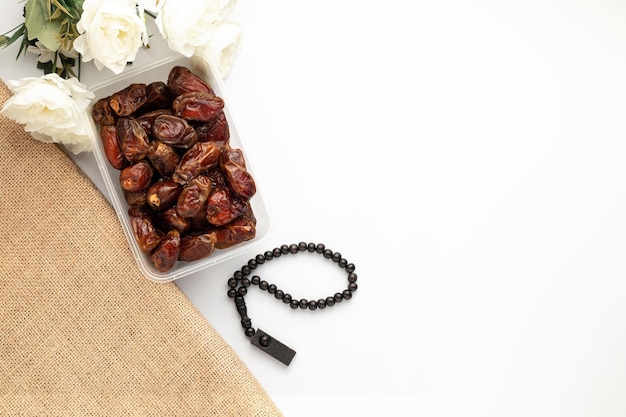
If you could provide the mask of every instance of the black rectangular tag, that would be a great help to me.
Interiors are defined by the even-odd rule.
[[[262,350],[266,353],[288,366],[294,357],[296,353],[295,351],[271,336],[260,329],[257,330],[251,339],[251,344]]]

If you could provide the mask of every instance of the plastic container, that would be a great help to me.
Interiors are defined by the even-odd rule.
[[[197,56],[190,58],[182,56],[174,56],[162,59],[140,68],[133,68],[99,83],[92,85],[90,89],[96,95],[88,111],[94,155],[107,190],[135,259],[142,273],[150,280],[156,282],[168,282],[206,269],[232,258],[261,244],[268,236],[270,229],[269,217],[261,195],[259,183],[252,170],[251,161],[245,150],[232,116],[222,82],[213,66],[208,60]],[[99,100],[125,88],[132,83],[150,83],[156,81],[166,82],[170,70],[176,65],[185,66],[204,79],[225,102],[224,112],[229,124],[231,147],[241,149],[244,155],[247,170],[251,173],[257,185],[257,191],[250,201],[255,216],[257,220],[256,237],[225,249],[217,249],[207,258],[191,262],[178,261],[170,271],[161,272],[156,269],[147,255],[142,252],[134,238],[128,214],[128,206],[119,183],[119,171],[111,166],[106,158],[97,126],[91,117],[91,106]]]

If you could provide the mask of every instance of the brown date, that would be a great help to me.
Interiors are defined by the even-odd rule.
[[[221,155],[220,165],[234,193],[244,198],[250,199],[256,192],[256,184],[251,174],[246,169],[243,153],[240,149],[224,148]]]
[[[214,142],[220,147],[224,147],[229,143],[230,135],[229,126],[224,112],[222,110],[215,118],[203,123],[196,127],[196,131],[198,136],[198,141],[203,142]]]
[[[137,121],[146,133],[152,132],[152,126],[155,120],[158,116],[166,114],[171,116],[172,112],[170,109],[158,109],[146,113],[136,118]]]
[[[92,110],[92,117],[96,124],[100,126],[109,125],[115,125],[117,118],[114,112],[109,103],[110,97],[106,97],[99,100],[93,105]]]
[[[212,191],[207,200],[206,207],[207,218],[210,223],[216,226],[222,226],[232,221],[243,214],[247,208],[246,203],[239,198],[232,196],[230,192],[226,187]]]
[[[173,148],[156,140],[151,142],[147,155],[147,156],[158,173],[163,177],[171,176],[175,171],[181,159]]]
[[[174,229],[179,231],[182,235],[190,230],[191,224],[189,220],[183,217],[178,214],[175,207],[172,207],[164,211],[157,213],[157,218],[159,223],[164,230],[170,230]]]
[[[216,240],[216,248],[220,249],[224,249],[245,241],[253,239],[256,234],[256,227],[251,221],[245,218],[241,217],[223,226],[217,228],[212,232],[215,236]]]
[[[138,206],[131,206],[128,211],[131,227],[136,241],[141,251],[145,253],[150,253],[159,243],[163,237],[163,236],[154,225],[150,214],[142,208]]]
[[[130,192],[122,189],[126,202],[131,206],[141,206],[147,203],[147,190],[143,190],[138,192]]]
[[[170,71],[168,76],[167,85],[172,92],[176,95],[179,95],[188,92],[201,91],[213,94],[213,89],[203,80],[186,67],[180,66],[175,66]]]
[[[197,135],[195,130],[185,119],[171,115],[159,115],[154,121],[152,125],[152,133],[155,138],[168,145],[178,148],[187,149],[194,145],[197,141]]]
[[[188,262],[198,260],[207,257],[213,253],[215,249],[216,239],[215,234],[211,233],[202,233],[204,234],[192,235],[188,235],[181,238],[179,260]]]
[[[147,85],[146,90],[146,100],[141,109],[143,113],[143,111],[148,111],[156,109],[161,109],[169,107],[174,97],[172,93],[165,83],[161,81],[156,81]]]
[[[170,230],[151,253],[150,258],[158,271],[163,272],[170,270],[178,259],[180,251],[180,233],[176,230]]]
[[[118,120],[116,128],[117,136],[121,150],[125,157],[129,162],[134,163],[142,159],[146,156],[150,146],[147,134],[135,119],[125,117]]]
[[[224,103],[222,98],[206,92],[199,92],[195,91],[181,94],[175,98],[172,104],[173,111],[175,115],[190,121],[201,121],[206,122],[216,117],[224,108]]]
[[[125,164],[125,159],[118,143],[116,126],[112,125],[102,125],[100,128],[100,136],[103,146],[105,155],[111,166],[118,170],[123,168]]]
[[[191,180],[183,189],[178,198],[176,209],[177,212],[180,216],[188,218],[194,218],[204,211],[206,202],[212,187],[210,180],[206,176],[200,175]]]
[[[173,206],[177,201],[180,194],[183,188],[181,185],[169,179],[160,179],[160,180],[151,185],[148,189],[146,198],[148,203],[154,210],[161,211]]]
[[[151,182],[153,174],[153,171],[149,163],[144,160],[142,160],[121,170],[119,178],[120,184],[123,190],[130,192],[138,192],[148,188]]]
[[[208,170],[205,174],[211,181],[213,189],[227,187],[226,179],[222,171],[219,166],[217,166]]]
[[[109,101],[110,106],[118,116],[129,116],[136,112],[147,100],[147,84],[137,83],[136,84],[132,84],[125,88],[113,94]]]
[[[198,142],[188,150],[184,154],[172,177],[174,181],[183,185],[198,175],[218,165],[221,151],[217,146],[210,142]]]

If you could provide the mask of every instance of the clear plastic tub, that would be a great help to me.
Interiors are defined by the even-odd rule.
[[[138,266],[144,275],[150,280],[156,282],[168,282],[203,270],[232,258],[261,244],[268,236],[270,229],[269,217],[262,197],[260,188],[251,165],[251,161],[246,152],[231,113],[223,85],[210,61],[200,57],[187,58],[180,55],[161,59],[141,68],[132,68],[103,82],[92,85],[90,89],[95,95],[92,105],[98,100],[123,89],[132,83],[149,83],[155,81],[167,82],[168,74],[173,67],[178,65],[187,67],[208,82],[214,90],[225,102],[224,112],[229,124],[231,147],[241,149],[244,155],[247,169],[257,181],[257,191],[250,201],[257,223],[256,234],[254,238],[225,249],[217,249],[208,257],[197,261],[189,262],[178,261],[170,271],[161,272],[156,269],[147,255],[142,252],[134,238],[128,214],[128,206],[119,183],[119,171],[111,166],[106,158],[98,129],[91,117],[91,105],[88,110],[88,115],[95,158],[109,195]]]

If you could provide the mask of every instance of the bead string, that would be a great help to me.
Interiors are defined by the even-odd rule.
[[[250,260],[238,270],[228,280],[228,297],[234,299],[237,310],[241,316],[241,323],[246,336],[252,338],[252,344],[260,348],[287,365],[295,355],[294,351],[281,343],[260,329],[256,330],[252,326],[252,322],[247,313],[247,309],[244,298],[250,286],[254,285],[271,294],[277,299],[288,305],[293,309],[304,309],[315,310],[333,306],[337,303],[351,299],[358,287],[356,283],[357,277],[354,264],[347,261],[340,253],[326,248],[324,244],[301,242],[297,244],[284,245],[258,255]],[[302,252],[319,253],[325,258],[331,260],[347,272],[348,285],[346,289],[333,295],[316,300],[300,299],[293,298],[292,295],[261,279],[258,275],[248,276],[261,265],[283,255],[296,254]]]

